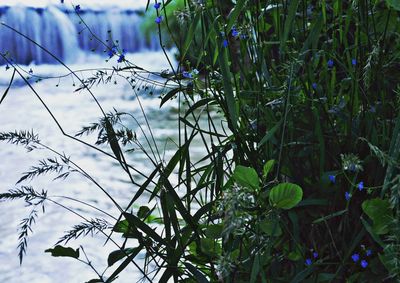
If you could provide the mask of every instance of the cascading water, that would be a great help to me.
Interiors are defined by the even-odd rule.
[[[70,63],[75,61],[81,51],[103,53],[107,48],[104,44],[110,47],[117,43],[119,47],[127,52],[136,52],[148,50],[159,50],[157,37],[146,37],[141,28],[141,23],[144,19],[136,11],[119,9],[95,10],[84,10],[80,11],[83,23],[73,10],[60,10],[57,6],[50,6],[43,8],[35,8],[16,5],[9,7],[0,7],[0,20],[24,34],[45,48],[64,61]],[[5,54],[15,62],[22,64],[56,63],[54,59],[42,49],[6,27],[0,25],[0,52]],[[103,42],[103,44],[94,38],[90,31]],[[4,60],[0,59],[0,64],[5,64]]]

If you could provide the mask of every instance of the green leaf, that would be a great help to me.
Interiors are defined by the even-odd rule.
[[[373,221],[373,225],[372,230],[378,235],[385,234],[389,232],[389,227],[392,221],[393,216],[389,201],[380,199],[376,197],[375,199],[367,200],[362,203],[362,208],[365,214],[367,214],[369,218]]]
[[[337,212],[335,212],[326,216],[324,216],[313,221],[313,224],[316,224],[327,220],[341,215],[347,212],[347,209],[342,210]]]
[[[66,257],[79,258],[79,248],[75,250],[73,248],[60,246],[61,245],[58,245],[54,247],[56,248],[45,250],[46,254],[48,252],[50,252],[53,257]]]
[[[257,278],[261,268],[260,267],[260,255],[258,254],[256,254],[254,258],[253,264],[252,267],[251,275],[250,279],[250,283],[252,283],[256,282]]]
[[[259,179],[257,173],[254,168],[238,165],[235,169],[233,176],[233,177],[238,184],[244,187],[248,187],[257,190],[259,189]]]
[[[137,214],[138,217],[141,218],[146,218],[148,215],[150,211],[150,208],[146,206],[141,206],[138,211]]]
[[[400,1],[398,0],[386,0],[386,2],[388,5],[389,6],[393,8],[398,11],[400,11]]]
[[[269,236],[273,236],[277,237],[281,235],[282,235],[282,230],[278,222],[273,220],[266,219],[260,222],[260,228],[263,232]]]
[[[200,241],[201,247],[201,251],[205,254],[211,256],[217,256],[219,255],[221,251],[221,247],[220,244],[215,241],[215,240],[207,238],[201,238]]]
[[[176,88],[174,89],[173,89],[166,94],[166,95],[162,97],[160,105],[160,108],[169,100],[173,98],[175,95],[181,91],[183,90],[180,88]]]
[[[125,233],[127,232],[129,228],[129,224],[127,220],[124,220],[117,222],[113,228],[113,231],[119,233]]]
[[[154,230],[149,226],[134,215],[129,213],[123,213],[123,214],[127,221],[128,219],[129,224],[138,229],[144,232],[147,236],[151,237],[154,241],[160,244],[165,244],[165,242],[163,238]]]
[[[227,27],[227,31],[229,32],[235,24],[242,10],[245,8],[246,0],[238,0],[235,6],[235,7],[228,16],[229,20]]]
[[[267,161],[263,168],[263,178],[266,178],[273,167],[275,163],[275,160],[271,160]]]
[[[297,205],[302,199],[303,193],[301,187],[295,184],[289,183],[282,183],[272,188],[269,195],[269,199],[271,204],[276,207],[284,209],[290,209]]]
[[[222,233],[223,229],[223,225],[221,224],[216,224],[208,226],[205,232],[205,235],[209,238],[216,239],[221,238]]]
[[[209,281],[202,272],[201,272],[194,266],[188,262],[185,262],[184,264],[189,271],[193,274],[196,279],[196,282],[203,283],[209,283]]]
[[[188,31],[185,35],[185,42],[184,44],[182,53],[181,58],[185,58],[186,54],[188,51],[194,38],[196,28],[200,22],[201,16],[202,13],[198,12],[195,16],[193,20],[192,18],[191,24]]]
[[[298,0],[292,0],[291,2],[290,0],[289,10],[285,20],[285,24],[283,34],[283,38],[281,38],[281,45],[280,49],[283,51],[285,48],[290,32],[291,31],[293,30],[292,26],[295,18],[298,7],[300,1]]]
[[[116,250],[110,253],[107,260],[109,268],[111,266],[118,261],[134,253],[137,254],[142,248],[140,245],[139,247],[133,248],[127,248],[123,250]]]
[[[295,251],[291,251],[288,255],[287,258],[292,261],[297,261],[301,259],[302,257],[301,253],[297,250],[293,250]]]
[[[14,80],[15,75],[16,71],[16,70],[14,67],[13,73],[7,88],[4,93],[0,100],[0,104],[1,104],[7,95],[9,91]]]

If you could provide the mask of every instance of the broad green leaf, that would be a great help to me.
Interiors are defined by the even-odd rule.
[[[273,236],[277,237],[281,235],[282,235],[282,230],[278,222],[272,220],[266,219],[260,222],[260,228],[263,232],[269,236]]]
[[[302,256],[300,252],[296,250],[295,251],[291,251],[288,255],[289,256],[287,256],[289,260],[293,261],[297,261],[303,258],[302,257]]]
[[[275,160],[270,160],[268,161],[267,161],[263,168],[263,178],[266,178],[270,172],[273,167],[275,163]]]
[[[135,253],[136,254],[138,254],[142,248],[140,245],[139,247],[133,248],[127,248],[123,250],[116,250],[112,252],[109,254],[107,262],[109,267],[111,266],[116,262],[124,258],[125,257]]]
[[[216,239],[221,238],[221,236],[223,229],[223,225],[221,224],[216,224],[208,226],[205,232],[205,235],[209,238]]]
[[[257,190],[259,189],[259,179],[257,173],[254,168],[238,165],[235,169],[233,176],[233,177],[238,184],[244,187],[248,187]]]
[[[389,232],[389,227],[391,223],[393,216],[389,201],[380,199],[376,197],[375,199],[367,200],[362,203],[362,208],[365,214],[367,214],[369,218],[373,221],[373,225],[372,230],[378,235],[385,234]]]
[[[127,220],[124,220],[117,222],[113,228],[113,231],[119,233],[126,233],[128,231],[129,225],[128,221]]]
[[[79,248],[75,250],[73,248],[60,246],[59,244],[52,249],[48,249],[44,251],[47,252],[45,253],[50,252],[52,256],[57,257],[66,257],[79,258]]]
[[[147,217],[150,211],[150,208],[146,206],[141,206],[138,211],[137,214],[137,215],[139,218],[143,218]]]
[[[217,256],[219,255],[221,251],[221,247],[219,243],[218,243],[213,239],[205,238],[201,238],[200,241],[201,247],[201,251],[205,254],[211,256]]]
[[[295,184],[289,183],[282,183],[272,188],[270,192],[269,197],[270,203],[274,206],[278,208],[286,209],[290,209],[297,205],[302,199],[303,193],[301,187]]]

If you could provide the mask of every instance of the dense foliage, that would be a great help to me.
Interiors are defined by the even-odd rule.
[[[179,67],[158,74],[165,82],[161,89],[161,105],[171,99],[178,99],[179,138],[177,151],[166,164],[155,153],[159,148],[150,142],[144,148],[155,171],[140,184],[132,183],[139,188],[127,208],[122,208],[112,228],[113,233],[107,234],[108,226],[97,220],[78,226],[64,241],[76,237],[81,228],[99,230],[114,241],[119,241],[115,234],[122,234],[126,241],[107,259],[110,266],[121,260],[117,269],[107,277],[99,273],[95,282],[110,282],[130,264],[135,264],[135,257],[142,250],[146,251],[146,265],[156,264],[159,282],[166,282],[171,278],[176,282],[393,282],[400,278],[400,181],[399,177],[400,145],[399,91],[400,61],[400,5],[395,1],[331,1],[281,0],[186,1],[182,7],[169,10],[174,0],[151,4],[152,22],[158,29],[161,46],[166,40],[177,47]],[[131,129],[117,128],[121,117],[127,113],[104,114],[100,122],[83,129],[80,134],[98,132],[97,145],[109,143],[113,156],[128,176],[135,169],[126,161],[124,145],[138,143]],[[26,186],[1,195],[2,199],[24,198],[34,205],[42,205],[49,197]],[[31,149],[41,143],[33,133],[0,133],[0,140],[21,143]],[[71,160],[62,155],[62,165],[52,159],[43,163],[41,169],[59,173],[58,166],[67,166],[69,170],[81,171]],[[110,57],[116,55],[125,66],[114,72],[129,71],[132,77],[139,68],[126,60],[117,46],[111,46]],[[55,255],[79,258],[79,250],[58,246],[48,251]],[[134,213],[130,206],[139,198],[158,201],[154,207],[143,206]],[[204,158],[192,161],[190,151],[200,144],[204,149]],[[90,81],[81,81],[81,88],[90,91]],[[131,239],[137,240],[138,246],[129,246]],[[143,276],[152,280],[142,268]],[[175,173],[177,184],[171,178]]]

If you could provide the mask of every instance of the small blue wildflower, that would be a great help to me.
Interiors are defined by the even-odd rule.
[[[118,59],[117,62],[120,63],[124,61],[125,59],[125,55],[124,54],[120,54]]]
[[[336,176],[334,175],[330,175],[328,176],[331,183],[334,184],[335,184],[336,180]]]
[[[161,3],[155,3],[154,6],[155,9],[159,9],[161,5]]]
[[[361,266],[364,268],[366,268],[368,266],[368,262],[366,260],[362,260],[361,262]]]
[[[313,256],[314,258],[318,258],[319,254],[317,252],[313,252]]]
[[[364,184],[362,180],[357,186],[357,188],[360,190],[358,191],[362,191],[364,188]]]
[[[327,64],[328,68],[332,68],[334,65],[334,61],[331,59],[330,58],[327,62]]]
[[[191,79],[193,78],[193,76],[191,72],[184,71],[182,74],[183,77]]]
[[[351,63],[354,67],[355,66],[357,65],[357,61],[354,57],[351,61]]]
[[[371,256],[372,254],[372,252],[369,248],[366,252],[366,256]]]
[[[351,194],[349,192],[345,192],[345,197],[346,201],[349,201],[351,197]]]
[[[81,6],[80,5],[76,5],[75,7],[75,11],[78,12],[81,10]]]
[[[223,41],[223,46],[224,48],[228,47],[228,42],[225,38]]]
[[[108,54],[109,58],[112,58],[114,55],[114,53],[112,49],[110,49],[107,54]]]
[[[234,37],[238,37],[239,35],[239,33],[235,27],[233,27],[232,30],[232,36]]]
[[[359,254],[356,253],[351,256],[351,257],[354,262],[355,262],[359,261],[360,257],[359,258]]]
[[[312,260],[308,258],[305,260],[305,264],[308,266],[310,266],[312,264]]]
[[[157,18],[156,16],[155,23],[160,24],[162,22],[163,18],[162,16],[158,16]]]
[[[313,84],[312,82],[312,87],[315,91],[316,90],[318,85],[316,85],[318,84],[314,82]]]

